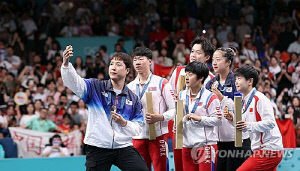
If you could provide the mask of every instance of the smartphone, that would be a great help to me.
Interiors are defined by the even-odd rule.
[[[117,106],[113,105],[110,107],[110,111],[116,112],[116,107]]]
[[[59,146],[59,142],[58,141],[54,141],[53,144],[53,145],[58,146]]]

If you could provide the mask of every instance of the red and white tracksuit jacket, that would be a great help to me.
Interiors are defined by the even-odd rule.
[[[186,117],[183,118],[183,147],[190,148],[197,146],[212,145],[217,144],[218,139],[216,133],[214,129],[215,126],[220,126],[222,123],[220,118],[222,114],[220,108],[220,102],[216,95],[211,92],[203,87],[204,90],[197,107],[194,114],[198,115],[202,117],[201,121],[190,120],[186,120]],[[188,115],[192,110],[195,103],[200,96],[201,91],[197,94],[196,98],[191,101],[190,94],[190,89],[188,88],[180,92],[179,96],[179,100],[183,100],[184,108],[184,113],[186,116],[186,98],[189,98],[189,104],[188,108],[189,112]]]
[[[226,142],[235,141],[235,130],[234,121],[232,122],[229,121],[224,117],[224,113],[222,116],[222,125],[215,127],[216,132],[218,136],[218,141],[222,142]],[[230,113],[233,114],[233,118],[234,116],[234,103],[232,99],[227,97],[228,96],[224,96],[221,102],[221,109],[223,114],[224,112],[224,110],[226,106],[227,106]],[[246,139],[249,138],[249,134],[248,132],[244,132],[242,135],[242,139]]]
[[[250,135],[251,143],[251,148],[253,151],[258,150],[267,150],[276,151],[283,150],[282,137],[274,117],[274,112],[271,104],[269,99],[264,95],[261,92],[257,91],[254,96],[247,110],[242,115],[242,119],[247,122],[248,125],[244,131],[248,131]],[[247,102],[255,88],[253,88],[243,99],[245,103],[244,103],[242,111],[244,111],[246,107]]]
[[[167,79],[154,75],[151,73],[148,78],[147,83],[146,81],[145,85],[148,84],[147,90],[145,92],[152,92],[153,106],[153,110],[163,115],[164,117],[164,121],[155,123],[156,132],[156,136],[158,137],[160,136],[168,133],[168,121],[174,118],[175,114],[175,97],[171,86]],[[139,86],[139,89],[141,95],[143,88],[139,83],[139,78],[137,77],[136,79],[127,85],[129,89],[135,93],[136,95],[137,91],[137,86]],[[149,129],[148,124],[144,124],[142,131],[138,136],[134,136],[133,139],[148,139],[149,137]],[[146,97],[145,93],[141,99],[141,100],[143,107],[144,118],[146,118],[145,115],[147,112]]]
[[[178,80],[178,79],[180,75],[184,75],[184,76],[186,75],[185,71],[185,67],[187,66],[178,66],[173,72],[169,81],[175,93],[178,93],[180,92],[177,92]],[[203,86],[204,84],[204,88],[208,82],[213,78],[214,78],[214,76],[210,71],[209,74],[207,78],[205,80]]]

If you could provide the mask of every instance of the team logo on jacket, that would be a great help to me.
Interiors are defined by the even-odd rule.
[[[150,87],[149,86],[148,91],[157,91],[157,87]]]
[[[198,105],[198,106],[202,106],[203,102],[199,102]]]
[[[132,105],[132,101],[131,101],[127,99],[126,99],[125,103],[128,105]]]
[[[252,112],[253,112],[253,108],[250,108],[249,111]]]
[[[108,94],[105,92],[101,92],[103,96],[108,97]]]
[[[226,92],[232,92],[232,87],[227,87],[226,90]]]

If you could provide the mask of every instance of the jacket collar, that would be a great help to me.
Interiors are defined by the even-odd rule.
[[[105,86],[105,90],[108,91],[114,92],[113,85],[112,87],[111,79],[109,79],[108,81],[107,79],[107,84]],[[125,83],[122,91],[123,92],[119,94],[121,95],[129,95],[129,89],[126,85]]]
[[[235,83],[232,83],[232,79],[236,78],[235,77],[233,72],[231,70],[228,74],[227,78],[226,78],[224,86],[227,85],[231,85]],[[220,75],[219,74],[215,77],[218,82],[220,81]]]

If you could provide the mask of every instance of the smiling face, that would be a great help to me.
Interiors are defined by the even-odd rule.
[[[186,72],[186,86],[190,88],[192,88],[196,86],[202,85],[202,79],[204,78],[198,79],[196,74],[191,72]]]
[[[117,81],[122,80],[120,79],[125,79],[126,75],[129,73],[130,69],[125,67],[127,66],[125,64],[122,60],[118,60],[115,58],[113,58],[110,63],[109,70],[109,75],[112,80]]]
[[[144,73],[150,70],[151,59],[146,58],[148,57],[142,56],[136,56],[133,58],[133,62],[134,68],[138,73]]]
[[[192,48],[190,55],[190,62],[197,61],[202,62],[200,63],[205,63],[209,58],[209,56],[205,56],[205,53],[203,49],[201,44],[195,44]]]

